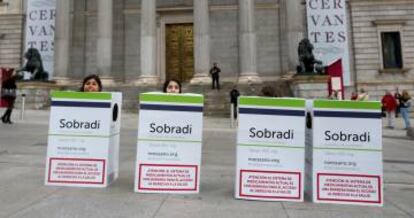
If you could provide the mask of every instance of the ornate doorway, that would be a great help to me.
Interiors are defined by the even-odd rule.
[[[193,24],[189,23],[183,24],[167,24],[165,29],[166,53],[166,79],[177,79],[182,82],[189,81],[193,76],[194,71],[193,36]]]

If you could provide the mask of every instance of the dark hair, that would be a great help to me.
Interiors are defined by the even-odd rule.
[[[269,97],[275,97],[275,90],[270,86],[266,86],[262,88],[261,92],[262,96]]]
[[[179,88],[179,93],[181,93],[182,89],[181,83],[177,80],[175,79],[169,79],[171,80],[166,80],[164,83],[163,88],[163,92],[165,93],[167,92],[167,88],[170,82],[174,82],[178,84]]]
[[[102,91],[102,83],[98,75],[94,74],[90,74],[92,75],[87,75],[89,76],[85,77],[82,83],[82,85],[80,89],[81,92],[84,92],[84,87],[87,81],[91,79],[93,79],[97,82],[99,89],[97,90]]]

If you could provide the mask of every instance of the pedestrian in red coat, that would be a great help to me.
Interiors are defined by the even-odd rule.
[[[388,122],[388,128],[394,129],[394,122],[395,114],[397,106],[397,102],[395,98],[391,93],[390,91],[386,91],[386,94],[383,96],[382,101],[382,106],[387,118]]]

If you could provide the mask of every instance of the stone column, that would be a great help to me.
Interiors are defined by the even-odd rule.
[[[157,49],[156,44],[156,0],[142,0],[141,7],[141,37],[140,46],[141,74],[139,79],[136,84],[139,85],[146,85],[150,86],[159,85],[160,79],[156,71],[156,53]]]
[[[283,19],[281,19],[281,35],[283,43],[282,52],[282,57],[284,57],[285,62],[284,71],[295,73],[296,71],[296,67],[299,63],[297,50],[299,42],[305,37],[305,32],[307,27],[305,25],[305,15],[306,11],[303,10],[302,0],[281,0],[281,6],[280,11],[283,15]]]
[[[261,83],[262,81],[257,72],[257,62],[256,41],[255,24],[254,15],[255,5],[254,0],[239,0],[239,60],[240,72],[239,81],[237,81],[241,84],[254,84]]]
[[[97,3],[97,46],[96,55],[97,72],[100,76],[104,85],[109,85],[113,83],[113,76],[111,75],[112,69],[112,40],[113,18],[113,4],[112,0],[98,0]]]
[[[208,0],[194,0],[194,10],[193,14],[194,20],[194,49],[195,73],[193,79],[189,82],[192,84],[207,84],[211,83],[211,79],[209,78],[210,60],[210,51],[209,20],[209,15]]]
[[[70,58],[70,39],[71,25],[70,12],[71,0],[66,0],[64,1],[56,1],[56,9],[55,30],[55,34],[54,38],[55,42],[54,51],[54,80],[59,84],[68,84],[69,82],[68,78]]]

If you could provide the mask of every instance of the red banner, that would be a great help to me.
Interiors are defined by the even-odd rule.
[[[339,98],[339,93],[343,100],[344,98],[344,85],[343,76],[342,59],[338,59],[326,67],[326,72],[329,76],[328,83],[328,92],[330,97],[331,95],[334,90],[338,92],[338,96]],[[339,89],[334,89],[333,84],[334,79],[335,79],[338,78],[340,79],[340,85]]]

